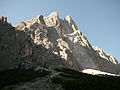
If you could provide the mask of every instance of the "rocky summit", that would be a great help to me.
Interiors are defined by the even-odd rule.
[[[71,68],[75,70],[80,71],[86,69],[93,69],[111,73],[118,74],[119,74],[120,70],[120,66],[118,61],[111,55],[106,53],[101,49],[97,47],[92,46],[87,39],[85,35],[81,32],[80,31],[77,26],[73,20],[70,16],[66,16],[64,19],[60,19],[58,13],[54,12],[52,12],[49,16],[45,17],[42,15],[38,15],[37,17],[30,20],[20,22],[16,27],[14,27],[10,24],[7,22],[7,18],[3,16],[0,20],[0,71],[17,68],[27,68],[38,67],[38,66],[51,70],[56,67],[64,67]]]
[[[43,15],[39,15],[31,20],[23,21],[18,24],[14,27],[8,22],[7,21],[7,17],[3,17],[3,15],[0,19],[0,89],[5,90],[61,90],[100,90],[105,89],[118,90],[120,89],[118,84],[120,83],[119,72],[120,74],[120,65],[118,61],[112,55],[108,54],[102,49],[91,45],[85,35],[79,30],[77,26],[73,20],[70,16],[66,16],[64,19],[60,19],[58,13],[54,12],[52,12],[49,16],[45,17]],[[93,74],[94,75],[89,75],[89,74]]]

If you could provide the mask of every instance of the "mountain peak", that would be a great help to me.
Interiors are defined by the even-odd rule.
[[[71,21],[72,20],[71,15],[70,17],[69,15],[65,17],[65,20]]]
[[[22,66],[21,67],[44,66],[49,69],[56,67],[62,66],[80,71],[82,69],[93,69],[102,71],[107,72],[116,73],[117,75],[120,71],[120,67],[119,64],[116,59],[112,56],[104,52],[103,50],[92,47],[85,35],[77,28],[77,26],[73,20],[70,16],[66,16],[64,20],[59,18],[58,13],[54,12],[52,12],[49,16],[45,17],[42,16],[44,15],[39,15],[35,18],[26,21],[20,22],[15,28],[10,28],[10,29],[13,34],[12,38],[8,38],[4,32],[5,32],[5,30],[1,30],[0,34],[5,34],[5,35],[0,35],[5,37],[0,37],[1,43],[0,42],[0,47],[4,47],[2,46],[7,43],[8,45],[7,47],[11,49],[8,51],[6,47],[2,50],[5,50],[3,55],[7,53],[12,53],[14,56],[8,55],[8,58],[14,57],[12,59],[17,62],[14,62],[14,66],[19,64]],[[5,63],[7,61],[3,60],[3,62],[0,62],[1,66],[0,66],[3,70],[7,68],[4,67],[11,68],[12,64],[12,60],[9,65]],[[9,47],[9,45],[11,45],[11,41],[14,46],[14,47],[18,47],[15,51],[13,47]],[[7,32],[7,36],[8,34],[12,34]],[[1,59],[4,56],[0,56]],[[20,57],[16,57],[16,56],[18,56]],[[15,43],[18,42],[17,44]],[[24,48],[22,49],[19,48]],[[18,55],[15,54],[17,53]],[[18,60],[19,62],[16,61]],[[1,64],[6,64],[4,65]]]
[[[58,13],[57,12],[53,12],[48,16],[54,17],[58,17]]]
[[[45,26],[45,22],[43,16],[44,15],[39,15],[37,16],[38,20],[39,25],[40,24],[44,24]]]
[[[45,21],[47,26],[57,26],[59,23],[59,17],[57,12],[52,12],[50,15],[44,18]]]

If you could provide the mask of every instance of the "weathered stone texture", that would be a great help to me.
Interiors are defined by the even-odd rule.
[[[1,57],[0,64],[0,69],[2,70],[6,69],[20,66],[21,67],[26,67],[26,68],[38,66],[49,68],[49,69],[56,66],[63,66],[72,68],[77,70],[86,69],[95,69],[108,72],[115,73],[119,73],[119,66],[120,68],[118,61],[112,56],[102,51],[97,48],[93,48],[93,47],[89,42],[85,36],[83,34],[77,27],[75,23],[70,16],[66,16],[64,20],[60,19],[57,13],[55,12],[54,12],[49,15],[50,16],[44,17],[42,15],[38,15],[37,17],[30,20],[19,23],[15,28],[15,29],[11,27],[3,24],[0,30],[0,42],[1,40],[0,46],[1,48],[0,53],[0,59]]]

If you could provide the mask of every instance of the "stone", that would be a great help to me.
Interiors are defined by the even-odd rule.
[[[43,15],[39,15],[37,16],[38,20],[38,23],[45,25],[45,22],[43,18]]]
[[[59,25],[59,17],[57,12],[52,12],[50,15],[44,18],[45,22],[47,26],[55,26]]]
[[[4,16],[0,17],[0,24],[7,24],[7,17],[2,17]]]
[[[93,47],[89,42],[85,35],[81,32],[80,31],[77,26],[73,20],[70,16],[66,16],[64,20],[59,18],[58,13],[54,12],[49,15],[50,16],[44,17],[42,16],[44,15],[39,15],[35,18],[19,23],[15,28],[15,30],[11,25],[11,27],[5,26],[0,29],[0,38],[1,42],[0,47],[4,50],[0,50],[2,54],[1,54],[0,58],[6,59],[0,62],[0,69],[1,71],[7,69],[17,67],[27,68],[34,67],[38,67],[38,66],[46,68],[49,70],[51,70],[56,67],[65,67],[74,69],[78,71],[80,71],[84,69],[90,69],[99,70],[105,72],[113,73],[118,74],[120,71],[120,66],[118,61],[111,55],[98,48]],[[6,31],[3,29],[8,28]],[[4,57],[6,56],[6,53],[8,57]],[[6,63],[9,62],[9,65]],[[9,36],[10,38],[7,37]]]

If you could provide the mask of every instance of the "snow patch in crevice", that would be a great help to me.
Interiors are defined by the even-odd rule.
[[[97,70],[91,69],[85,69],[81,71],[84,73],[95,75],[103,75],[116,76],[120,76],[120,75],[110,73]]]

